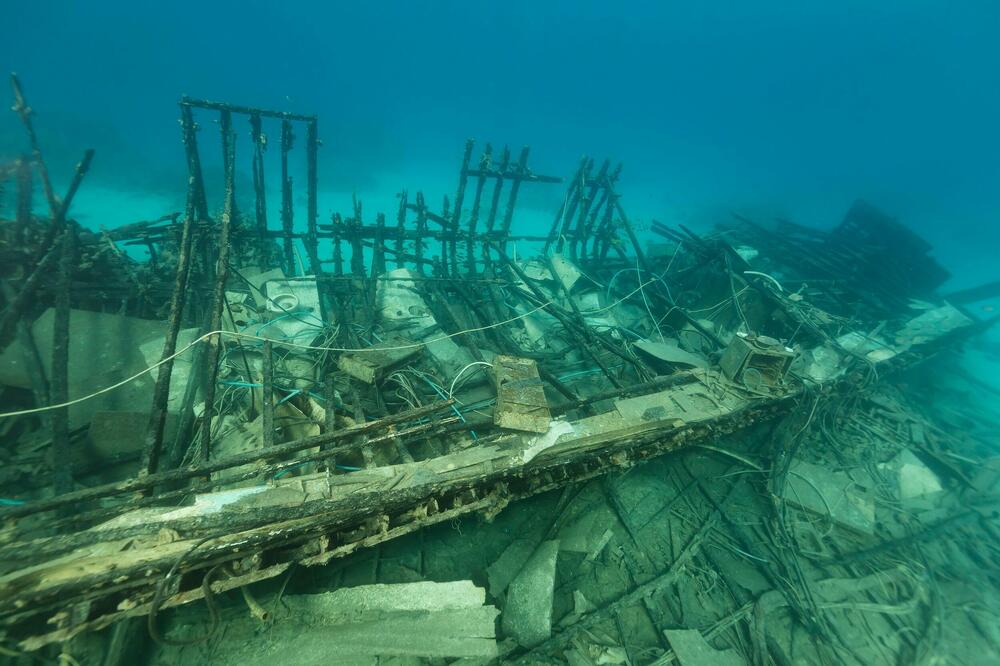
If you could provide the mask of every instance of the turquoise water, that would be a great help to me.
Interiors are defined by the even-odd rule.
[[[98,153],[75,214],[94,226],[140,219],[180,207],[184,178],[175,101],[183,95],[320,115],[320,217],[349,209],[351,192],[358,192],[370,209],[393,210],[396,191],[423,189],[432,203],[453,190],[464,138],[533,147],[532,166],[539,172],[569,176],[582,154],[625,162],[621,187],[633,217],[696,223],[727,207],[774,211],[807,224],[832,227],[855,197],[866,197],[905,221],[930,240],[961,286],[994,278],[1000,174],[1000,88],[995,83],[1000,6],[989,2],[718,2],[714,3],[638,2],[615,4],[591,2],[270,3],[6,2],[0,13],[0,66],[22,76],[56,180],[65,182],[84,147],[95,147]],[[0,115],[0,158],[9,159],[24,148],[15,115]],[[524,199],[550,214],[562,190]],[[130,202],[125,212],[114,194]]]
[[[85,148],[97,149],[93,164],[69,214],[88,229],[111,228],[184,209],[187,173],[176,104],[182,95],[319,117],[318,211],[321,225],[362,199],[367,224],[381,211],[393,225],[400,191],[423,192],[433,212],[455,193],[465,139],[476,138],[475,161],[487,141],[495,148],[530,146],[533,172],[570,178],[582,155],[622,162],[621,202],[644,240],[661,241],[648,230],[653,220],[706,232],[735,210],[760,221],[782,218],[821,229],[835,228],[855,199],[865,199],[911,228],[933,245],[932,255],[952,274],[941,294],[1000,279],[1000,82],[1000,4],[976,0],[964,2],[651,2],[315,2],[5,2],[0,7],[0,69],[17,72],[34,111],[36,128],[57,191],[63,193]],[[288,593],[302,595],[359,584],[472,579],[482,585],[489,567],[517,540],[563,539],[556,616],[572,617],[580,589],[594,602],[616,598],[663,571],[708,505],[699,499],[665,507],[696,479],[755,478],[754,456],[773,434],[763,429],[688,455],[693,470],[681,469],[673,456],[575,488],[565,507],[558,491],[512,506],[494,523],[467,516],[296,576]],[[675,594],[678,608],[622,619],[622,655],[631,663],[661,663],[659,629],[681,625],[705,630],[723,614],[760,600],[773,581],[754,580],[751,546],[722,535]],[[880,405],[911,395],[919,415],[939,410],[940,428],[990,441],[1000,389],[1000,334],[993,331],[889,385]],[[941,591],[912,605],[992,623],[997,616],[983,600],[996,585],[996,544],[976,542],[986,554],[962,575],[946,539],[931,539],[931,563],[901,565],[888,555],[877,572],[858,566],[848,574],[859,581],[900,565],[900,590],[941,563]],[[567,191],[564,185],[526,184],[521,191],[513,232],[544,235]],[[222,208],[218,114],[199,112],[199,139],[211,212]],[[241,115],[237,123],[237,207],[248,217],[253,210],[249,128]],[[28,150],[23,129],[14,113],[0,113],[0,169]],[[941,623],[948,635],[928,663],[980,663],[960,650],[973,625]],[[266,163],[270,228],[279,227],[278,127],[272,120]],[[295,227],[306,229],[304,135],[292,151]],[[233,645],[264,632],[245,619],[236,591],[224,600]],[[748,492],[738,499],[744,528],[772,510],[769,494]],[[906,663],[912,654],[899,647],[904,630],[937,624],[889,620],[886,652]],[[850,422],[833,409],[817,421],[849,445]],[[733,468],[734,458],[711,458],[722,447],[751,451],[749,469]],[[997,316],[1000,297],[966,304],[976,318]],[[719,560],[740,563],[734,593],[717,574]],[[211,662],[166,650],[148,663]],[[857,442],[875,426],[897,434],[888,420],[855,423]],[[903,615],[910,606],[864,605],[859,612]],[[960,484],[950,480],[948,508],[965,508]],[[971,462],[992,473],[999,459],[987,450]],[[597,663],[626,663],[611,649],[589,655]],[[282,595],[286,580],[254,589],[272,599]],[[833,579],[838,573],[810,561],[809,576]],[[820,428],[812,451],[825,451],[833,436]],[[515,242],[510,254],[526,258],[538,247]],[[858,468],[871,463],[863,452],[847,450]],[[48,206],[35,186],[35,209],[44,216]],[[972,644],[997,636],[981,627]],[[813,530],[821,521],[810,517],[797,526]],[[648,652],[629,653],[625,636]],[[844,460],[814,460],[832,469]],[[11,195],[0,217],[10,217]],[[141,260],[143,248],[126,250]]]

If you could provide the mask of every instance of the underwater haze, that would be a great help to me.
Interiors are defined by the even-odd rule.
[[[423,189],[432,203],[454,190],[463,142],[468,136],[517,149],[530,143],[534,170],[569,177],[582,154],[624,161],[622,188],[634,217],[700,226],[733,208],[829,228],[838,222],[854,198],[867,198],[928,238],[960,287],[996,278],[1000,169],[999,3],[983,1],[711,2],[402,2],[43,2],[4,2],[0,63],[19,74],[34,108],[51,169],[64,182],[85,147],[98,149],[91,174],[73,212],[84,225],[111,226],[180,209],[185,179],[176,101],[183,95],[320,115],[320,217],[348,208],[356,191],[370,210],[394,211],[393,194],[405,188]],[[0,158],[25,149],[14,113],[0,117]],[[522,201],[550,219],[562,192],[530,191]]]
[[[0,117],[0,664],[58,663],[62,666],[569,664],[573,666],[1000,665],[1000,0],[602,0],[268,0],[0,0],[0,73],[13,73]]]

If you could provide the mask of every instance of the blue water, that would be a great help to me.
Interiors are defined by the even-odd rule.
[[[581,154],[622,160],[624,201],[636,218],[701,223],[733,207],[766,215],[779,213],[809,225],[833,226],[856,196],[866,197],[915,228],[937,246],[937,255],[956,275],[954,287],[997,278],[994,260],[1000,236],[1000,85],[998,81],[1000,4],[976,0],[954,3],[890,0],[878,2],[569,2],[257,2],[7,2],[0,10],[0,66],[19,73],[35,110],[44,148],[57,180],[65,181],[84,147],[99,151],[74,214],[93,226],[159,214],[183,198],[184,171],[175,103],[181,94],[319,115],[323,147],[320,157],[321,216],[349,208],[350,193],[357,191],[370,210],[394,211],[393,192],[423,189],[432,203],[453,190],[464,138],[534,147],[531,163],[537,172],[570,175]],[[16,116],[0,113],[0,159],[7,160],[25,147]],[[522,205],[550,214],[563,192],[557,187],[526,191]],[[108,192],[118,192],[129,208],[107,203]]]

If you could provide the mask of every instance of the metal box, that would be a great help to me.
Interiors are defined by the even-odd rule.
[[[778,341],[767,336],[756,336],[739,332],[732,340],[726,349],[720,361],[721,370],[730,379],[751,388],[762,386],[774,386],[780,384],[795,356],[795,352]]]

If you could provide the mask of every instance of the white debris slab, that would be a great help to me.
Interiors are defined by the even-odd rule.
[[[539,644],[551,635],[554,589],[557,557],[559,550],[559,540],[543,541],[509,587],[502,619],[502,626],[506,635],[513,638],[522,646],[529,647]]]

